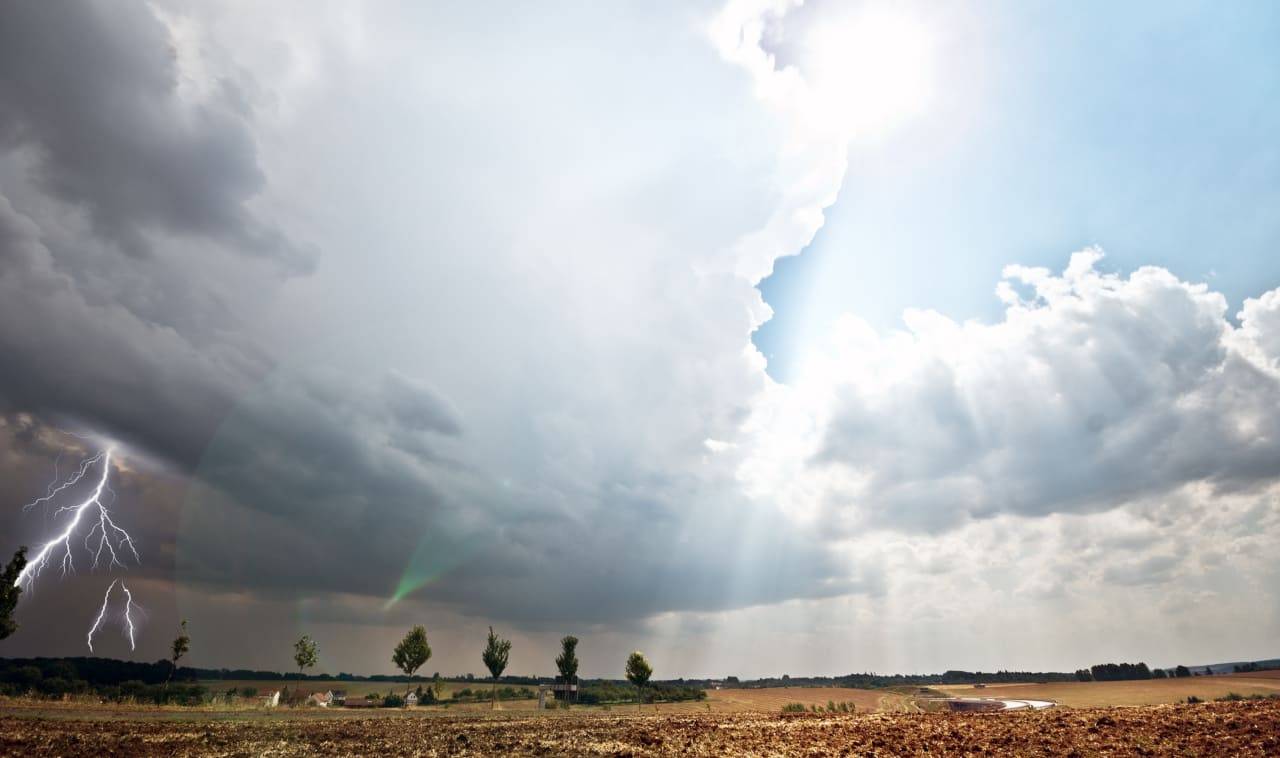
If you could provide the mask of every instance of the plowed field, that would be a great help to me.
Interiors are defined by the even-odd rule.
[[[454,716],[362,719],[199,721],[74,721],[0,717],[0,755],[254,756],[351,755],[478,756],[503,755],[631,756],[986,755],[1077,756],[1090,755],[1212,755],[1259,756],[1280,754],[1280,701],[1100,709],[1060,710],[1006,714],[920,714],[884,713],[863,715],[689,714],[623,716],[597,713],[533,716]]]

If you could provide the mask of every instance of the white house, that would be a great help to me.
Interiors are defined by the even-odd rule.
[[[410,691],[405,698],[405,704],[408,706],[416,706],[418,703],[418,697],[416,692]]]
[[[257,697],[260,703],[265,707],[275,707],[279,705],[281,694],[280,689],[267,689],[265,690],[259,690]]]

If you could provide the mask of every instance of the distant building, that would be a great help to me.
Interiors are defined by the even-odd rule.
[[[347,694],[345,690],[331,690],[331,704],[336,705],[344,705],[347,698]]]
[[[343,704],[347,708],[354,708],[377,707],[381,706],[381,700],[376,700],[365,697],[346,697]]]
[[[418,703],[418,697],[416,692],[409,692],[405,698],[405,704],[408,706],[416,706]]]
[[[265,690],[259,690],[257,697],[259,702],[265,707],[275,707],[279,705],[281,694],[280,689],[267,689]]]
[[[286,688],[281,696],[281,700],[292,706],[312,706],[327,707],[332,701],[332,694],[329,690],[300,685],[292,689]]]

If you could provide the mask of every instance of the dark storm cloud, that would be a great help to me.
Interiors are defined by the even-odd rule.
[[[0,348],[5,358],[0,374],[0,410],[31,412],[47,421],[104,431],[182,469],[191,466],[239,393],[272,364],[245,326],[231,297],[262,297],[268,284],[240,296],[247,275],[210,260],[219,250],[273,262],[276,269],[299,273],[311,267],[312,256],[251,213],[244,204],[265,186],[245,100],[232,83],[222,80],[214,96],[191,102],[179,94],[179,72],[169,31],[146,3],[59,2],[0,5],[0,154],[10,178],[0,192]],[[59,203],[84,213],[88,226],[51,209]]]
[[[186,103],[178,95],[178,71],[168,31],[143,2],[8,2],[0,5],[0,146],[30,148],[41,185],[62,200],[85,208],[97,232],[135,255],[149,252],[148,232],[209,237],[244,253],[269,257],[291,271],[307,270],[313,257],[248,211],[244,203],[264,186],[253,137],[245,119],[245,99],[231,82],[222,81],[221,90],[206,102]]]
[[[108,431],[123,441],[136,444],[161,459],[187,464],[197,458],[211,429],[230,406],[237,388],[261,360],[230,345],[201,350],[174,329],[146,321],[63,273],[33,220],[18,213],[4,196],[0,194],[0,353],[5,357],[0,373],[0,410],[31,412],[50,421]]]
[[[270,377],[226,419],[197,466],[185,530],[178,535],[183,551],[183,578],[225,586],[280,586],[300,591],[331,590],[378,594],[388,594],[407,555],[413,551],[418,536],[447,518],[443,498],[421,464],[436,457],[389,453],[386,442],[418,433],[421,420],[385,414],[389,396],[403,400],[404,384],[390,380],[369,390],[313,375],[288,374]],[[361,554],[358,571],[324,572],[327,561],[354,548]],[[416,392],[416,402],[444,408],[444,401]],[[432,445],[429,437],[419,441],[424,448]],[[262,551],[263,544],[275,545],[274,550]],[[363,552],[365,544],[378,548]]]
[[[248,588],[295,597],[337,592],[389,597],[406,584],[426,598],[447,603],[464,613],[502,618],[533,625],[551,621],[622,622],[672,610],[718,610],[790,599],[880,592],[883,579],[871,570],[849,579],[827,551],[810,549],[815,536],[798,531],[774,510],[722,497],[697,479],[647,476],[586,485],[566,512],[559,494],[505,489],[492,478],[450,462],[450,444],[466,430],[442,397],[398,374],[364,388],[312,373],[274,375],[225,422],[198,466],[178,543],[180,579],[215,589]],[[348,570],[332,571],[334,556],[351,556]],[[421,449],[398,444],[412,435]]]
[[[675,503],[647,503],[613,500],[595,505],[585,518],[541,518],[537,522],[499,530],[495,542],[439,585],[424,590],[425,597],[446,600],[471,613],[509,618],[531,626],[561,624],[567,621],[618,624],[668,611],[721,611],[796,599],[881,594],[886,589],[882,572],[861,564],[854,575],[833,560],[833,553],[816,546],[818,538],[795,527],[775,511],[741,503],[725,504],[702,502],[683,510]],[[679,524],[674,515],[700,510],[694,524]],[[690,503],[697,495],[686,493]]]

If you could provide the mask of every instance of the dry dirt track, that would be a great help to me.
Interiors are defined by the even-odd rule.
[[[1004,714],[878,714],[846,716],[755,714],[693,714],[642,716],[590,715],[497,718],[445,716],[434,718],[188,722],[134,721],[64,721],[0,718],[0,755],[186,756],[403,755],[432,756],[545,755],[592,756],[1011,755],[1052,756],[1123,755],[1214,755],[1259,756],[1280,754],[1280,701],[1129,708],[1060,710]]]

